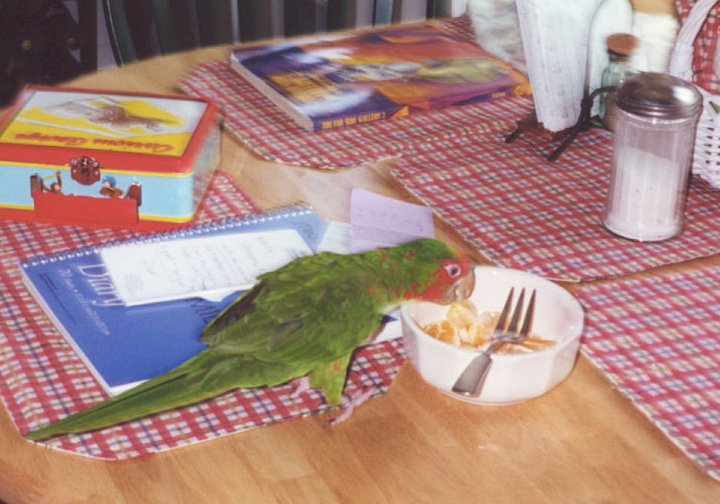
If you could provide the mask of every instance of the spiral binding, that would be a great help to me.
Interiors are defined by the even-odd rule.
[[[133,238],[111,241],[101,245],[93,245],[56,253],[51,255],[37,256],[21,262],[21,267],[25,269],[31,267],[52,263],[63,260],[95,254],[103,249],[130,246],[141,243],[151,243],[198,236],[213,232],[239,228],[246,226],[306,215],[314,213],[312,208],[304,204],[272,210],[262,213],[239,217],[230,217],[205,223],[189,228],[162,232],[151,235],[140,236]]]

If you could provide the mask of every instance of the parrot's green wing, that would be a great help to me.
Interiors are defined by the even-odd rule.
[[[346,378],[347,370],[352,354],[350,353],[343,357],[329,363],[319,364],[314,367],[309,375],[311,386],[323,390],[326,401],[331,404],[340,404]]]
[[[288,332],[287,336],[279,336],[267,331],[249,331],[238,332],[237,328],[246,326],[248,322],[247,316],[256,311],[259,302],[263,311],[267,312],[266,304],[270,301],[284,303],[282,309],[289,313],[295,310],[290,306],[312,300],[317,295],[311,290],[303,288],[306,283],[325,276],[327,271],[335,265],[336,259],[333,254],[318,254],[297,259],[280,269],[260,276],[255,286],[243,295],[206,326],[201,335],[201,340],[211,346],[227,345],[236,351],[249,353],[266,350],[272,345],[271,338],[280,340],[291,336],[297,327],[297,321],[289,317],[271,317],[257,322],[273,325],[280,321],[280,332]],[[291,300],[299,290],[301,294],[299,301]]]
[[[303,257],[276,271],[261,276],[257,285],[222,313],[206,327],[201,337],[203,342],[219,350],[250,355],[262,360],[306,363],[308,359],[328,362],[346,354],[369,337],[381,322],[383,308],[366,292],[374,279],[357,273],[362,270],[355,256],[323,253]]]
[[[367,293],[366,284],[373,283],[373,277],[357,274],[362,271],[361,259],[356,256],[323,253],[301,258],[278,270],[261,276],[257,285],[207,326],[201,338],[204,342],[221,351],[249,355],[264,362],[283,363],[290,366],[298,366],[309,370],[312,385],[322,389],[328,402],[339,403],[349,361],[353,351],[376,331],[382,319],[382,307]]]

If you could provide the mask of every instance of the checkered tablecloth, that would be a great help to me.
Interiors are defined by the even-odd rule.
[[[718,44],[718,38],[720,34],[720,6],[716,5],[708,14],[694,41],[691,67],[693,75],[693,83],[714,94],[720,92],[720,79],[715,68],[715,56]],[[685,22],[696,0],[673,0],[681,23]]]
[[[623,279],[611,282],[584,285],[575,291],[586,311],[586,324],[582,347],[583,354],[608,376],[618,389],[695,462],[716,479],[720,479],[720,288],[720,267],[716,266],[683,272],[658,274],[651,279]]]
[[[20,434],[106,399],[105,393],[70,346],[47,318],[23,284],[18,262],[29,258],[130,237],[133,233],[121,230],[89,230],[81,227],[0,221],[0,328],[0,398]],[[162,451],[327,410],[322,394],[314,390],[293,395],[291,386],[270,388],[240,389],[202,403],[88,434],[59,436],[43,443],[53,448],[100,459],[124,459]],[[387,391],[404,358],[400,342],[393,341],[367,346],[357,352],[349,373],[346,391],[350,393],[371,392],[374,396]],[[260,210],[220,171],[213,180],[198,215],[198,221],[204,222],[253,213]]]
[[[575,281],[617,276],[720,252],[720,192],[696,177],[691,184],[687,207],[685,230],[680,236],[668,241],[643,243],[620,238],[604,229],[601,220],[606,198],[610,165],[611,137],[608,131],[595,129],[584,133],[569,147],[558,161],[551,163],[545,160],[552,146],[527,133],[508,145],[498,133],[472,135],[415,146],[400,159],[391,173],[409,191],[431,208],[469,243],[491,260],[501,265],[530,271],[552,279]]]
[[[224,127],[232,136],[260,157],[287,164],[331,170],[358,166],[366,163],[399,156],[409,147],[417,143],[501,129],[512,129],[515,120],[520,119],[532,110],[532,101],[527,98],[504,98],[488,102],[449,107],[431,112],[416,112],[408,116],[347,127],[315,132],[303,130],[252,85],[237,74],[230,66],[229,61],[218,61],[200,65],[182,80],[180,88],[190,95],[207,97],[219,102],[225,116]],[[474,37],[468,16],[460,16],[444,24],[450,30],[463,37],[470,38]]]

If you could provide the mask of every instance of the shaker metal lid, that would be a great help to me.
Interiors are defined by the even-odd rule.
[[[642,116],[669,119],[677,119],[693,117],[700,112],[702,105],[702,96],[692,84],[668,74],[649,72],[644,72],[629,77],[617,91],[615,102],[617,106],[629,113]]]

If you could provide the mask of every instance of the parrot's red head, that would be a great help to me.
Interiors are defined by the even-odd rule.
[[[407,244],[405,256],[413,264],[412,285],[405,295],[406,300],[413,299],[448,304],[465,299],[472,293],[475,284],[474,267],[468,257],[439,241],[431,239],[421,239]]]
[[[469,259],[463,254],[459,252],[455,252],[455,257],[448,257],[440,261],[435,281],[421,293],[420,299],[442,304],[448,304],[466,299],[470,296],[474,289],[475,283],[474,267]]]

